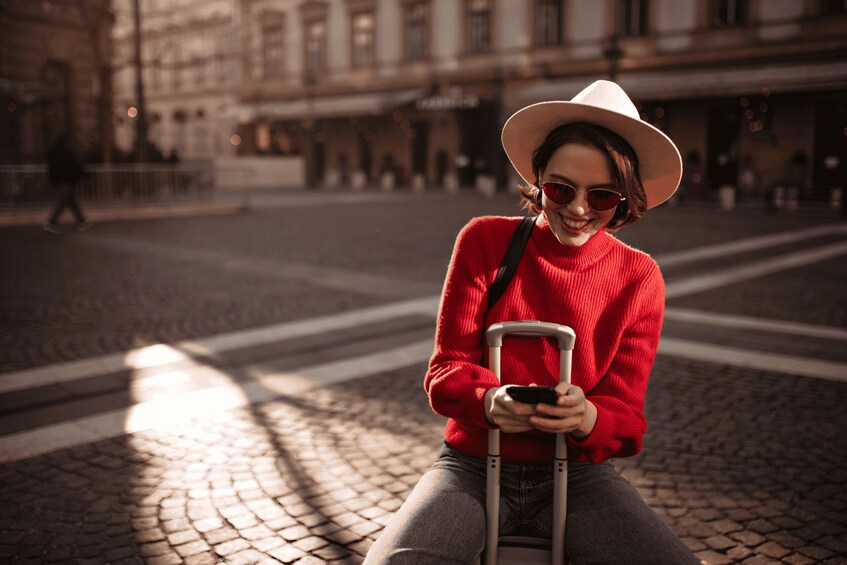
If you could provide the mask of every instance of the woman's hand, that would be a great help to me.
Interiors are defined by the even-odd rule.
[[[593,429],[597,418],[597,408],[585,396],[584,391],[579,387],[560,383],[556,388],[559,395],[556,406],[541,404],[533,406],[535,414],[529,417],[529,422],[534,428],[544,432],[555,433],[571,433],[576,439],[582,439],[588,436]]]
[[[505,387],[498,387],[487,390],[484,402],[486,418],[489,422],[499,427],[503,432],[512,433],[526,432],[534,428],[530,421],[530,417],[536,413],[534,405],[517,402],[508,395]]]

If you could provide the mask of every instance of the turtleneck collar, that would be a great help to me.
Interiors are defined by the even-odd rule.
[[[601,259],[613,247],[615,239],[604,230],[599,231],[581,246],[571,246],[560,243],[553,232],[544,214],[540,214],[532,234],[532,238],[543,256],[552,263],[563,266],[568,266],[581,269],[589,266]]]

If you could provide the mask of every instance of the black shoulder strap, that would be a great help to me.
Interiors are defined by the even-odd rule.
[[[505,291],[512,279],[534,225],[536,218],[532,216],[528,216],[523,218],[512,236],[496,276],[494,280],[488,289],[488,308],[490,309],[499,299]]]

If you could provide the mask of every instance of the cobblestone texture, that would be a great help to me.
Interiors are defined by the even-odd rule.
[[[421,364],[173,427],[167,432],[141,432],[0,466],[0,562],[87,563],[358,563],[439,450],[443,420],[431,413],[420,385],[425,366]],[[649,430],[642,455],[615,464],[700,558],[712,563],[847,563],[847,439],[847,384],[686,360],[659,356],[647,400]],[[0,369],[6,371],[120,351],[154,341],[172,341],[315,316],[383,302],[378,296],[320,288],[142,254],[127,256],[85,243],[89,233],[59,238],[23,227],[0,231],[3,276],[0,280]],[[360,270],[413,281],[440,282],[457,229],[473,214],[514,212],[513,199],[433,198],[423,199],[411,215],[403,199],[376,204],[264,210],[247,216],[97,225],[98,237],[140,238],[185,247]],[[831,261],[672,301],[670,305],[844,327],[844,305],[838,298],[847,279],[843,262]],[[718,214],[679,208],[656,210],[654,219],[621,232],[624,239],[657,255],[744,236],[807,227],[808,218]],[[748,338],[748,346],[774,339],[764,335]],[[668,277],[689,276],[693,271],[681,270]],[[309,231],[318,216],[321,232]]]

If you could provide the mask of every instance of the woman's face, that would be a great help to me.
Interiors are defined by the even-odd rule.
[[[598,212],[590,208],[586,201],[586,191],[591,188],[609,188],[620,191],[613,183],[610,173],[608,159],[604,152],[594,147],[573,143],[566,143],[554,152],[541,175],[540,183],[551,182],[558,182],[570,185],[577,189],[576,195],[572,201],[566,205],[556,204],[544,194],[542,198],[543,212],[557,240],[563,245],[581,246],[610,222],[616,209]]]

